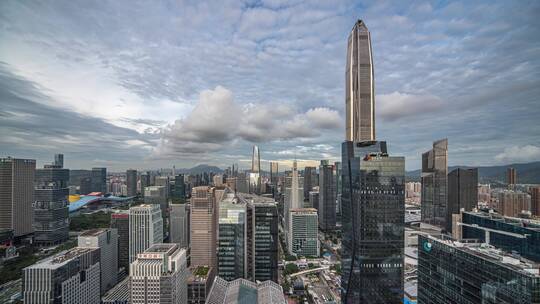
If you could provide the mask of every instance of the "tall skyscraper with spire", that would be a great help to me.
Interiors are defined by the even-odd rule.
[[[252,162],[251,170],[249,178],[250,180],[250,187],[249,192],[252,193],[256,194],[260,194],[261,185],[260,182],[260,154],[258,146],[254,145],[253,147]]]
[[[386,141],[375,141],[374,120],[374,93],[372,56],[370,35],[365,24],[360,19],[352,29],[348,42],[346,77],[347,82],[346,103],[347,120],[346,125],[346,139],[342,146],[342,192],[341,196],[342,206],[342,303],[403,303],[404,228],[404,189],[405,161],[404,157],[392,157],[388,154]]]
[[[346,74],[346,134],[345,139],[348,141],[362,141],[375,140],[375,136],[374,73],[370,32],[365,24],[362,20],[358,20],[354,26],[348,38]]]

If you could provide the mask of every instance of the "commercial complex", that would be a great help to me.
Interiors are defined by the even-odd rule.
[[[129,255],[130,263],[134,261],[139,253],[143,252],[154,244],[163,242],[163,221],[159,205],[147,204],[137,206],[129,208]]]
[[[34,184],[36,161],[31,159],[17,159],[8,157],[6,158],[0,158],[0,230],[12,230],[14,238],[18,238],[33,233],[33,209],[32,205],[34,202]]]
[[[62,252],[23,269],[23,282],[22,297],[25,304],[36,304],[51,303],[68,304],[72,303],[89,304],[100,304],[100,258],[99,249],[95,248],[77,248]]]
[[[181,303],[187,303],[187,269],[186,250],[175,244],[166,243],[168,244],[154,244],[143,253],[137,254],[137,258],[130,266],[130,304],[142,304],[151,303],[158,304]]]

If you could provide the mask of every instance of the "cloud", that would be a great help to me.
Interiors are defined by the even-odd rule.
[[[416,95],[398,92],[394,92],[389,94],[376,95],[376,114],[385,120],[390,121],[397,120],[401,118],[414,116],[439,111],[444,108],[444,103],[439,97],[431,95]]]
[[[504,152],[500,153],[495,156],[495,160],[500,163],[525,162],[540,161],[540,147],[532,145],[526,145],[524,146],[517,146],[506,148],[505,147]]]
[[[205,153],[218,151],[241,140],[253,143],[301,139],[318,137],[323,131],[336,128],[341,121],[337,111],[326,108],[318,108],[310,109],[304,113],[295,113],[294,109],[286,105],[248,104],[243,107],[234,100],[232,91],[218,85],[214,90],[206,90],[201,92],[198,102],[191,113],[186,117],[178,120],[173,124],[169,125],[162,130],[161,142],[155,150],[155,154],[160,157],[198,153]]]

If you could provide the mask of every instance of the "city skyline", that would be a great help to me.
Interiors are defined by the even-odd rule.
[[[236,3],[220,6],[218,11],[208,9],[209,4],[201,2],[195,5],[158,4],[148,7],[118,2],[108,7],[95,8],[90,5],[5,1],[0,4],[0,40],[8,42],[0,46],[0,92],[2,107],[0,127],[3,156],[37,159],[38,168],[55,153],[63,152],[66,156],[65,168],[107,167],[112,172],[133,168],[192,167],[200,162],[225,167],[233,163],[249,169],[252,145],[256,144],[265,153],[261,170],[268,170],[267,160],[290,164],[295,155],[299,161],[338,160],[345,119],[344,107],[346,46],[344,42],[357,18],[365,20],[373,37],[378,129],[377,137],[387,139],[394,154],[406,156],[407,171],[421,166],[420,155],[436,138],[447,137],[453,143],[449,150],[449,165],[480,165],[503,164],[540,160],[540,126],[535,122],[540,112],[538,105],[540,59],[535,53],[539,28],[534,18],[539,8],[538,3],[524,3],[518,7],[503,2],[418,4],[378,2],[372,5],[343,2],[326,6],[306,3]],[[117,19],[113,18],[120,10],[125,16]],[[520,105],[500,110],[508,103]],[[211,49],[221,49],[217,57]]]

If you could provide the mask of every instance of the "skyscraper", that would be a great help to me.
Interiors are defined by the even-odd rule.
[[[535,186],[537,187],[530,187],[529,191],[531,198],[531,211],[532,215],[539,216],[540,216],[540,186]]]
[[[32,205],[34,202],[34,184],[36,161],[29,159],[16,159],[8,157],[6,158],[0,158],[0,230],[13,230],[14,237],[20,237],[33,233],[33,210]]]
[[[342,169],[341,162],[336,162],[334,163],[335,167],[336,190],[336,220],[337,222],[341,222],[341,218],[342,208],[341,203],[342,183]]]
[[[99,249],[100,255],[101,279],[101,294],[104,294],[108,290],[115,286],[117,282],[118,264],[118,235],[116,229],[103,228],[99,229],[94,229],[85,231],[78,236],[78,247],[83,248],[94,248]]]
[[[331,231],[336,229],[336,196],[335,167],[326,160],[321,160],[319,171],[319,202],[318,206],[319,228],[324,231]]]
[[[509,167],[508,169],[507,167],[506,180],[508,185],[513,185],[517,184],[517,171],[515,168],[511,167]]]
[[[192,189],[191,205],[190,224],[191,266],[208,266],[214,269],[217,269],[216,260],[216,244],[217,222],[217,205],[215,197],[215,189],[207,186],[199,186]]]
[[[260,164],[260,154],[259,149],[257,146],[253,146],[252,164],[250,173],[249,178],[249,192],[252,193],[256,194],[260,194],[261,190]]]
[[[142,253],[137,254],[137,259],[130,266],[130,303],[135,304],[140,304],[153,303],[158,304],[181,303],[187,303],[187,264],[186,249],[180,248],[177,244],[163,243],[153,245]]]
[[[144,189],[149,186],[150,186],[151,183],[150,178],[150,173],[148,172],[143,172],[145,173],[141,173],[140,177],[141,189],[141,193],[144,198],[144,194],[145,195]]]
[[[217,255],[218,271],[218,275],[225,280],[230,281],[239,278],[247,278],[247,245],[246,204],[237,198],[234,193],[230,192],[225,194],[224,199],[219,202],[219,217]]]
[[[59,168],[63,168],[64,164],[64,155],[62,154],[55,154],[54,157],[54,165]]]
[[[92,168],[91,178],[92,186],[91,191],[94,192],[101,192],[105,194],[107,191],[107,180],[106,182],[107,173],[106,168]]]
[[[254,145],[253,148],[252,161],[251,172],[256,173],[260,173],[260,154],[258,146]]]
[[[127,196],[129,197],[138,195],[137,194],[137,170],[130,169],[126,171],[126,178],[127,192]]]
[[[122,212],[116,212],[111,214],[111,220],[110,227],[117,230],[118,240],[118,267],[121,268],[123,267],[127,272],[129,268],[130,256],[130,249],[129,242],[130,236],[129,215],[129,211]]]
[[[471,211],[472,209],[477,207],[478,197],[478,169],[464,169],[458,168],[448,174],[448,204],[446,220],[446,231],[451,232],[452,230],[452,214],[459,214],[461,209],[467,211]]]
[[[305,166],[304,171],[304,176],[303,191],[304,189],[303,197],[304,201],[309,199],[309,193],[317,184],[318,186],[316,167]]]
[[[346,135],[345,137],[347,141],[356,141],[375,140],[375,110],[374,100],[375,96],[374,87],[374,74],[371,41],[370,33],[365,24],[362,20],[358,20],[352,29],[348,39],[346,74]]]
[[[189,245],[189,220],[190,204],[170,204],[170,242],[179,244],[180,248],[187,248]]]
[[[34,230],[34,241],[36,244],[50,246],[66,241],[69,237],[69,221],[68,200],[69,190],[67,186],[69,178],[69,170],[60,167],[56,165],[45,165],[44,169],[37,169],[35,175],[35,183],[34,220],[33,224]]]
[[[185,202],[186,194],[186,187],[183,174],[179,174],[175,176],[174,181],[174,187],[172,193],[172,198],[178,202]]]
[[[290,254],[294,254],[300,256],[306,256],[319,257],[320,251],[318,236],[318,219],[317,210],[313,208],[299,208],[297,209],[291,209],[289,219],[289,243],[288,245]]]
[[[440,227],[446,230],[446,223],[448,204],[447,198],[448,148],[448,139],[441,139],[433,143],[433,148],[422,154],[422,166],[421,181],[422,185],[421,202],[421,216],[422,222]]]
[[[370,34],[365,24],[360,19],[352,29],[348,42],[346,74],[346,140],[342,145],[342,228],[343,232],[342,249],[342,303],[403,303],[404,228],[404,175],[405,159],[401,157],[392,157],[388,155],[385,141],[375,141],[374,81],[373,64]]]
[[[162,214],[159,205],[151,204],[145,204],[134,207],[131,207],[129,211],[129,249],[130,263],[134,261],[139,253],[143,252],[154,244],[163,242],[163,223]]]
[[[289,236],[290,226],[289,228],[290,220],[290,210],[295,209],[303,208],[303,188],[299,186],[302,184],[303,186],[303,181],[299,177],[296,159],[293,163],[292,171],[290,178],[286,178],[285,192],[284,201],[284,208],[285,232],[287,240]]]

